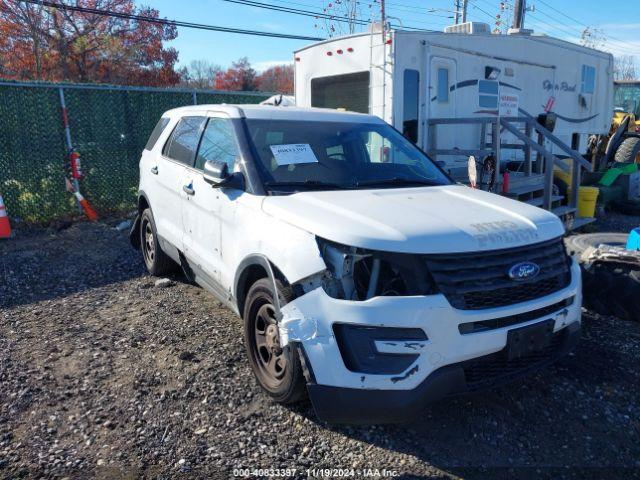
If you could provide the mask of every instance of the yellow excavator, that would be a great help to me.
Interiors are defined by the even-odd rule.
[[[613,116],[611,129],[605,152],[605,161],[623,163],[640,162],[640,81],[627,81],[623,82],[615,82],[614,86],[615,96],[615,108]]]

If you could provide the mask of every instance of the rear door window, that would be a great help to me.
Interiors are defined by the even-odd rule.
[[[170,119],[164,117],[159,120],[151,133],[144,150],[152,150],[160,136],[170,121]]]
[[[163,150],[163,155],[171,159],[189,166],[193,166],[198,145],[206,119],[206,117],[194,116],[182,117],[165,144]]]

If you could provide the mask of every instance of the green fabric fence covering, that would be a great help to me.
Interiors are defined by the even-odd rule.
[[[271,95],[254,92],[220,92],[90,85],[50,84],[0,82],[0,191],[12,222],[44,223],[78,214],[75,199],[64,189],[64,178],[69,172],[68,158],[61,112],[59,89],[63,87],[73,145],[80,155],[84,177],[79,182],[83,194],[101,214],[128,211],[134,209],[138,182],[138,162],[149,135],[163,112],[180,106],[213,103],[258,103]]]

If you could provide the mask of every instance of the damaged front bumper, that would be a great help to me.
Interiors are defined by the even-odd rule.
[[[478,390],[508,381],[552,362],[570,351],[579,338],[582,297],[579,265],[573,260],[571,268],[571,282],[568,287],[542,298],[506,307],[472,311],[454,309],[443,295],[400,297],[376,297],[363,301],[346,301],[329,297],[322,288],[317,288],[295,299],[281,308],[280,334],[282,344],[293,343],[301,345],[309,375],[308,390],[315,410],[320,419],[334,423],[375,423],[404,421],[414,417],[427,403],[449,395]],[[336,334],[335,324],[387,328],[396,332],[391,339],[373,341],[377,354],[384,356],[407,356],[413,360],[401,372],[379,373],[367,366],[355,370],[343,354],[350,345],[340,345]],[[506,358],[507,335],[510,330],[542,322],[553,323],[552,343],[542,352],[510,362]],[[410,336],[403,341],[401,331],[411,332],[421,329],[425,338]],[[480,331],[469,329],[468,325],[480,325],[485,329]]]

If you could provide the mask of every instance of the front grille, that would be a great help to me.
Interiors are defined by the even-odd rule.
[[[506,306],[542,297],[558,291],[568,286],[570,282],[570,263],[561,237],[553,240],[529,246],[483,252],[450,254],[427,256],[426,261],[430,272],[439,289],[455,309],[476,310]],[[534,262],[540,266],[540,273],[531,280],[515,281],[509,278],[508,271],[513,265],[526,261]]]
[[[505,350],[477,359],[466,362],[462,364],[465,377],[469,390],[477,390],[496,385],[503,382],[507,382],[522,375],[528,371],[544,366],[559,357],[562,353],[566,340],[566,328],[554,334],[549,345],[543,349],[515,359],[509,360]]]
[[[487,331],[500,328],[504,328],[544,317],[558,312],[572,305],[575,297],[571,297],[543,308],[538,309],[522,313],[494,319],[463,323],[459,324],[458,328],[461,334],[465,335],[467,334]]]

